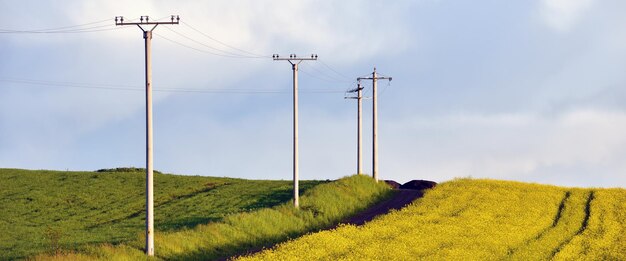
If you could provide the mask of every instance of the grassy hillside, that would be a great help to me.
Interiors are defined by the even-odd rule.
[[[0,260],[21,258],[38,253],[69,249],[80,248],[87,244],[105,243],[135,242],[144,229],[145,173],[140,171],[82,172],[38,171],[7,169],[0,169]],[[160,232],[167,231],[178,231],[185,228],[192,228],[211,221],[219,221],[232,214],[278,205],[291,200],[291,181],[259,181],[224,178],[155,174],[155,230]],[[303,181],[300,186],[304,191],[321,182],[315,181]]]
[[[312,234],[284,243],[275,249],[267,250],[242,260],[503,260],[626,260],[626,189],[578,189],[500,181],[461,179],[441,184],[408,207],[384,216],[361,227],[343,226],[333,230]]]
[[[271,208],[265,208],[249,212],[229,215],[219,222],[213,222],[190,229],[185,229],[178,231],[156,232],[155,237],[155,244],[156,260],[162,259],[169,260],[211,260],[229,257],[249,249],[266,246],[305,234],[305,233],[327,227],[391,195],[391,190],[383,182],[375,183],[372,178],[361,175],[343,178],[329,183],[318,185],[306,191],[300,199],[300,209],[295,209],[291,203],[287,203]],[[143,252],[143,238],[138,237],[136,241],[115,245],[93,245],[72,253],[63,253],[54,255],[39,255],[33,259],[38,260],[138,260],[145,259]]]

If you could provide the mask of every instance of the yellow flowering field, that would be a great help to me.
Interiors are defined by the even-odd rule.
[[[380,217],[362,226],[345,225],[332,230],[310,234],[284,243],[251,256],[241,257],[241,260],[540,260],[626,260],[626,189],[591,189],[569,188],[505,181],[464,179],[458,179],[438,185],[406,208]]]

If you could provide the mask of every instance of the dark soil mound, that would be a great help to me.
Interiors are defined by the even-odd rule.
[[[395,189],[399,189],[401,185],[401,184],[395,181],[391,180],[384,180],[384,182],[392,188]]]
[[[425,180],[412,180],[400,186],[400,189],[404,189],[419,190],[429,189],[434,187],[438,184],[436,182]]]

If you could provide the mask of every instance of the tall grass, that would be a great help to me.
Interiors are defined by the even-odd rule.
[[[224,258],[250,250],[264,247],[320,229],[328,227],[389,196],[392,192],[383,182],[377,183],[370,178],[363,176],[351,176],[332,182],[319,185],[305,192],[300,199],[300,209],[295,209],[290,202],[273,208],[261,209],[245,213],[234,214],[226,217],[221,222],[213,222],[192,228],[179,231],[159,232],[155,233],[155,241],[156,259],[177,260],[210,260]],[[59,259],[86,260],[100,259],[105,260],[132,260],[143,256],[143,237],[139,236],[135,242],[114,246],[109,245],[97,246],[84,249],[78,253],[66,253],[58,255],[42,255],[32,258],[36,260]]]

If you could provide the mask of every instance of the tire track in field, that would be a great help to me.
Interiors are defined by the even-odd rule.
[[[548,259],[552,259],[569,243],[577,236],[584,232],[587,227],[591,213],[591,203],[594,198],[594,191],[575,193],[571,191],[567,191],[560,203],[552,224],[541,231],[535,236],[529,239],[515,248],[509,250],[505,259],[511,259],[528,258],[528,253],[533,258]]]
[[[527,240],[522,244],[516,247],[508,250],[507,256],[510,257],[519,250],[523,247],[529,245],[533,241],[537,241],[541,239],[547,232],[553,229],[558,225],[561,220],[564,208],[571,195],[571,191],[566,191],[559,205],[557,212],[554,217],[552,225],[549,226],[540,231],[537,235]]]
[[[551,259],[555,257],[566,245],[570,243],[573,238],[583,233],[586,229],[588,225],[589,220],[591,213],[591,203],[595,197],[594,195],[594,191],[590,191],[587,197],[587,198],[584,211],[585,211],[585,215],[581,224],[581,225],[576,233],[561,243],[558,247],[553,250],[551,257]]]

